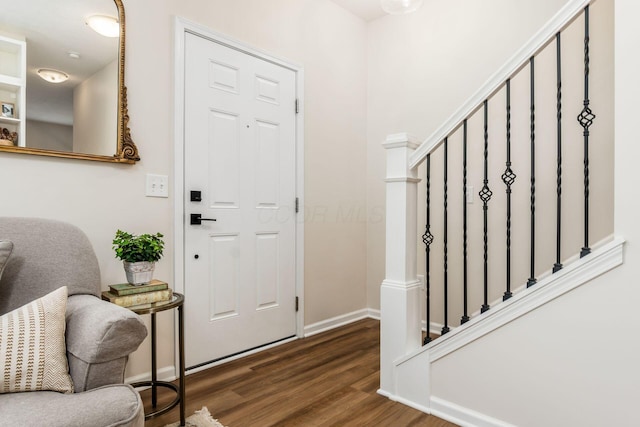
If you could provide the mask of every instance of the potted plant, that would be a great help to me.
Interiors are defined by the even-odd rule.
[[[148,283],[152,278],[156,262],[162,258],[164,246],[163,235],[160,233],[135,235],[118,229],[112,243],[117,258],[122,260],[128,283],[135,284],[139,284]]]

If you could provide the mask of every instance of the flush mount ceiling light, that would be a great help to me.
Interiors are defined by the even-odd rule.
[[[57,70],[51,69],[42,68],[37,70],[37,74],[43,79],[48,82],[53,83],[61,83],[68,80],[69,76],[65,73]]]
[[[381,0],[380,3],[383,10],[387,13],[396,15],[399,14],[404,14],[413,12],[419,9],[423,5],[423,0]]]
[[[119,37],[120,33],[120,29],[118,21],[115,17],[104,15],[92,15],[86,18],[86,24],[95,31],[100,34],[106,37],[113,37],[111,38]]]

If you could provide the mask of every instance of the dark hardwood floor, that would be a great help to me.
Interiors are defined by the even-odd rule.
[[[374,426],[397,427],[411,426],[452,427],[456,425],[384,398],[376,393],[379,386],[379,321],[366,319],[337,329],[276,347],[253,355],[186,376],[186,416],[205,406],[224,425],[230,427],[304,426]],[[179,412],[177,407],[166,414],[146,422],[145,427],[161,426],[179,420]],[[159,406],[173,399],[172,392],[159,390]],[[150,411],[150,390],[142,392],[146,412]]]

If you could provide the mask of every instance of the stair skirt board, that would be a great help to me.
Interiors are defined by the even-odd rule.
[[[379,390],[378,393],[406,405],[463,426],[509,426],[509,424],[469,409],[431,395],[430,372],[432,363],[436,361],[547,303],[613,269],[623,263],[624,238],[617,237],[595,250],[590,255],[573,263],[556,273],[543,279],[534,286],[515,295],[510,299],[487,312],[456,328],[443,337],[437,339],[413,353],[397,360],[395,366],[393,390]],[[430,324],[432,331],[435,325]]]

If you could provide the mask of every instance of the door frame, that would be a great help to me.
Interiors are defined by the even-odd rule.
[[[296,91],[298,103],[298,112],[295,117],[296,135],[295,152],[296,172],[296,193],[299,209],[296,215],[295,230],[295,254],[296,258],[295,291],[299,301],[296,317],[296,336],[301,339],[304,335],[304,110],[303,106],[304,72],[303,67],[286,59],[279,58],[226,35],[214,31],[207,27],[176,15],[174,19],[174,139],[174,246],[174,287],[177,292],[185,293],[185,253],[184,226],[185,211],[184,198],[184,151],[185,147],[184,132],[185,93],[184,82],[185,52],[185,34],[190,33],[207,39],[246,54],[262,59],[293,71],[296,77]],[[184,297],[188,301],[188,294]]]

